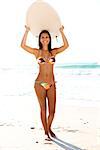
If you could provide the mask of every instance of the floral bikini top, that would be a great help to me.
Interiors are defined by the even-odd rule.
[[[41,49],[40,52],[39,56],[40,55],[37,59],[38,63],[39,64],[46,64],[44,63],[54,64],[55,62],[55,57],[51,54],[52,55],[48,58],[42,57],[41,54]]]

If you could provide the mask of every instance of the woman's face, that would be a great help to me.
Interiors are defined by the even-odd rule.
[[[42,33],[40,39],[41,44],[44,45],[48,45],[50,41],[49,35],[46,33]]]

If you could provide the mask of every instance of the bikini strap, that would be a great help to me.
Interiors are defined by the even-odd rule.
[[[51,58],[53,56],[51,51],[50,50]]]
[[[55,57],[52,53],[50,50],[51,56],[51,57]]]
[[[41,57],[42,52],[39,48],[39,50],[37,58]]]

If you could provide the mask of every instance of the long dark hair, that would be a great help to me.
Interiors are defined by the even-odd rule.
[[[50,33],[46,30],[42,30],[39,35],[39,49],[42,49],[43,47],[41,41],[40,43],[41,34],[43,33],[47,33],[49,35],[50,41],[48,45],[48,49],[50,53],[51,49],[51,37]]]

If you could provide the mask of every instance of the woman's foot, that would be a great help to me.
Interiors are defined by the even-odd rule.
[[[52,130],[50,128],[49,132],[52,138],[53,136],[55,139],[56,136]]]
[[[50,141],[51,141],[51,139],[49,135],[50,134],[45,134],[45,140]]]

